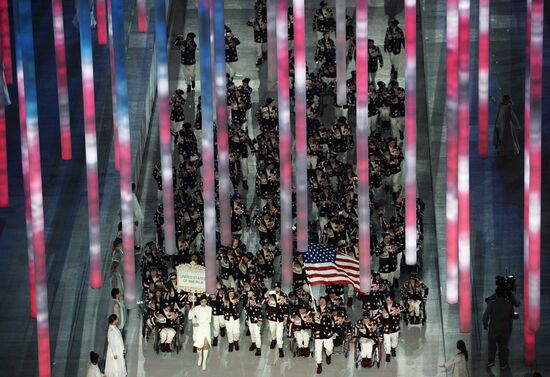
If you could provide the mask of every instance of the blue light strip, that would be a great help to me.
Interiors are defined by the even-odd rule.
[[[198,5],[199,20],[200,58],[201,106],[202,106],[202,128],[203,190],[204,216],[204,248],[206,272],[206,290],[211,293],[216,291],[216,222],[215,189],[214,152],[213,127],[213,114],[211,49],[210,28],[210,17],[209,0],[199,0]]]

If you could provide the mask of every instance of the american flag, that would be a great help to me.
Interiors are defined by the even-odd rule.
[[[307,251],[304,255],[304,265],[309,283],[313,286],[321,284],[329,285],[338,284],[350,284],[354,286],[355,290],[360,290],[359,278],[360,272],[359,261],[352,256],[339,252],[332,248],[325,247],[315,244],[310,244]]]

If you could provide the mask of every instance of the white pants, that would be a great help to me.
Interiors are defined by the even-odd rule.
[[[323,40],[323,34],[325,33],[318,31],[316,31],[317,41],[321,40],[322,38]]]
[[[240,320],[231,318],[229,320],[225,321],[226,329],[227,329],[228,343],[232,343],[239,340],[240,334]]]
[[[368,117],[368,124],[369,128],[368,131],[369,137],[374,130],[376,133],[377,126],[378,114]]]
[[[387,280],[391,283],[392,283],[394,277],[396,277],[396,272],[394,271],[392,272],[384,272],[386,273],[380,272],[380,274],[381,278]]]
[[[392,348],[397,348],[399,335],[399,331],[394,333],[388,334],[384,334],[383,337],[383,341],[384,349],[386,354],[390,354]]]
[[[182,65],[184,73],[184,78],[187,85],[191,85],[192,82],[196,80],[196,75],[195,64],[191,64],[193,65]]]
[[[317,165],[318,156],[314,155],[307,155],[307,165],[308,169],[315,169]]]
[[[213,330],[213,335],[214,337],[218,337],[220,328],[221,327],[225,328],[225,321],[223,315],[214,315],[212,316]]]
[[[331,339],[315,339],[315,357],[317,365],[322,363],[322,355],[323,347],[327,356],[330,356],[332,354],[334,345],[333,344],[333,338],[329,338]]]
[[[227,72],[230,76],[233,79],[235,75],[236,69],[236,62],[227,62],[226,64],[226,68]]]
[[[269,328],[270,332],[271,340],[276,340],[278,349],[283,347],[283,341],[284,323],[282,322],[269,321]]]
[[[369,358],[369,360],[372,356],[373,350],[375,343],[372,339],[368,338],[361,338],[360,341],[360,350],[361,358]]]
[[[368,82],[371,83],[375,83],[376,75],[377,72],[368,72]]]
[[[236,289],[236,283],[234,277],[230,275],[228,279],[223,279],[222,281],[224,285],[228,288],[231,288]]]
[[[390,186],[393,193],[394,192],[398,192],[398,194],[401,190],[402,184],[402,171],[399,171],[399,172],[392,174],[391,175],[386,177],[386,185]]]
[[[414,314],[414,316],[420,316],[420,312],[421,300],[415,300],[409,299],[408,302],[408,307],[409,313],[413,312]]]
[[[389,107],[382,107],[379,109],[380,113],[380,120],[383,121],[388,121],[390,117]]]
[[[172,328],[164,328],[160,330],[160,342],[163,343],[171,344],[171,343],[173,339],[176,334],[176,330]]]
[[[248,180],[249,174],[248,162],[248,158],[242,158],[240,159],[241,163],[241,168],[242,176],[242,180]]]
[[[400,137],[400,132],[404,131],[403,125],[404,127],[404,117],[391,117],[390,120],[391,128],[393,137],[398,138]]]
[[[397,253],[397,266],[396,270],[394,274],[394,278],[399,279],[400,277],[400,273],[401,263],[403,255],[403,253],[399,253],[398,255]]]
[[[300,330],[294,333],[295,340],[296,338],[297,346],[300,348],[307,348],[309,347],[309,343],[311,336],[311,332],[308,330]]]
[[[266,289],[270,290],[272,286],[272,280],[273,278],[271,277],[267,277],[263,279],[264,285]]]
[[[391,52],[389,54],[390,65],[394,67],[394,69],[398,71],[399,70],[400,60],[400,54],[395,54]]]
[[[258,323],[251,323],[249,320],[249,327],[248,325],[251,335],[251,340],[256,346],[256,348],[261,348],[261,328]]]
[[[267,43],[257,43],[256,41],[256,46],[257,58],[260,59],[263,57],[263,53],[267,52]]]

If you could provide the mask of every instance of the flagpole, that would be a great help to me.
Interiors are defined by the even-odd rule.
[[[315,313],[316,314],[317,314],[315,298],[314,297],[311,285],[310,285],[308,281],[308,286],[310,290],[310,292],[313,302],[314,305],[313,305]]]

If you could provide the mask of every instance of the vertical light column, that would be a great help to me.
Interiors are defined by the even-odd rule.
[[[277,37],[276,26],[277,4],[277,0],[267,0],[266,3],[267,8],[266,12],[267,16],[267,35],[268,33],[267,49],[268,61],[267,59],[268,71],[268,83],[269,81],[268,89],[271,89],[270,85],[275,82],[277,78],[277,68],[276,64],[277,58]]]
[[[17,82],[19,118],[20,130],[22,170],[25,200],[25,215],[27,246],[28,268],[30,306],[31,318],[37,318],[36,297],[36,286],[34,262],[34,256],[32,226],[32,214],[30,193],[29,170],[29,163],[26,119],[25,90],[23,60],[20,41],[21,37],[19,29],[17,5],[14,5],[14,26],[15,42],[16,64],[16,76]]]
[[[31,2],[30,0],[18,0],[17,2],[20,31],[19,29],[25,82],[26,118],[29,158],[29,172],[30,192],[32,207],[32,225],[36,286],[37,323],[38,361],[38,377],[47,377],[51,376],[50,345],[48,309],[46,251],[45,250],[43,205],[40,145],[37,106],[37,97],[36,84]]]
[[[417,262],[417,232],[416,201],[417,191],[416,168],[416,138],[417,134],[416,119],[416,0],[405,0],[405,36],[406,40],[405,47],[405,137],[405,243],[405,257],[407,265],[415,265]]]
[[[524,341],[524,359],[527,365],[531,365],[535,360],[535,334],[529,328],[529,268],[529,182],[529,161],[530,145],[529,141],[530,135],[530,55],[531,25],[531,0],[527,0],[526,23],[526,53],[525,76],[524,111],[524,232],[523,236],[524,242],[524,301],[523,305],[524,313],[523,329]]]
[[[198,5],[199,20],[200,60],[201,99],[202,107],[202,132],[203,188],[204,224],[205,233],[204,236],[204,246],[206,273],[206,288],[207,292],[216,292],[217,267],[216,258],[216,221],[215,186],[214,146],[212,82],[211,51],[209,0],[199,0]]]
[[[128,96],[125,49],[123,0],[112,0],[112,15],[115,71],[117,103],[116,107],[120,149],[120,180],[121,202],[122,234],[124,254],[124,288],[126,306],[130,309],[136,308],[135,270],[133,212],[132,199],[132,171],[130,130],[128,108]]]
[[[357,78],[356,86],[357,90],[356,99],[356,111],[357,127],[356,134],[357,146],[358,204],[359,238],[360,288],[362,292],[369,292],[371,284],[370,228],[369,186],[368,131],[368,0],[357,0],[356,5],[356,80]]]
[[[57,88],[60,126],[61,144],[61,155],[63,160],[70,160],[72,157],[70,115],[67,81],[67,76],[66,57],[64,31],[63,12],[63,4],[62,0],[52,0],[52,6],[54,33],[54,40],[56,60],[57,76]],[[88,19],[89,17],[89,9],[88,12]]]
[[[79,21],[80,35],[81,68],[82,74],[83,106],[84,116],[87,183],[88,215],[90,270],[90,282],[92,288],[100,288],[102,279],[101,266],[99,211],[98,175],[97,170],[97,149],[95,115],[95,105],[93,59],[92,40],[91,36],[89,4],[88,0],[79,0],[81,23]]]
[[[470,55],[469,51],[470,37],[469,29],[470,25],[470,0],[459,0],[459,95],[458,130],[458,250],[459,272],[459,310],[460,332],[467,333],[471,331],[471,297],[470,264],[470,248],[469,173],[469,63]]]
[[[216,0],[213,4],[214,58],[215,96],[216,124],[217,136],[216,140],[217,144],[218,162],[219,192],[219,212],[220,222],[219,227],[221,240],[221,244],[225,246],[229,246],[232,238],[231,229],[231,203],[230,198],[231,184],[229,174],[229,161],[228,156],[229,152],[228,139],[227,89],[226,76],[225,48],[224,11],[224,0]]]
[[[534,332],[540,328],[540,247],[541,199],[541,143],[542,139],[541,126],[541,112],[543,45],[544,4],[543,0],[532,0],[531,9],[530,61],[530,113],[529,164],[529,255],[528,262],[529,270],[529,286],[528,297],[529,311],[528,315],[529,329]]]
[[[478,152],[480,158],[487,158],[488,154],[488,111],[489,89],[489,57],[490,48],[489,41],[490,19],[490,0],[479,0],[479,26],[478,49],[478,55],[479,59],[478,64]]]
[[[8,207],[9,203],[8,171],[7,151],[6,130],[5,105],[7,105],[4,100],[4,96],[3,92],[0,92],[0,208],[4,208]],[[2,58],[4,51],[0,50],[0,83],[1,85],[4,79],[4,71],[2,63]]]
[[[342,106],[346,103],[346,53],[346,0],[336,0],[336,54],[337,76],[337,85],[336,89],[337,95],[337,105]]]
[[[446,52],[447,62],[446,93],[446,120],[447,124],[446,157],[446,277],[446,295],[447,303],[452,304],[458,303],[458,195],[457,191],[458,171],[457,137],[458,117],[458,0],[447,0]]]
[[[137,0],[138,20],[138,32],[143,33],[147,32],[147,0]]]
[[[98,45],[105,45],[107,42],[107,37],[106,14],[106,0],[96,0],[96,8],[97,30]]]
[[[118,140],[117,112],[116,107],[116,85],[115,74],[114,51],[113,37],[112,20],[112,11],[111,0],[107,0],[107,21],[109,45],[110,72],[111,78],[111,94],[112,98],[113,120],[114,147],[114,151],[115,167],[116,171],[120,171],[119,141]]]
[[[292,266],[293,244],[293,240],[292,227],[293,223],[292,212],[292,152],[290,118],[289,79],[288,36],[288,7],[287,0],[277,0],[276,34],[277,36],[277,78],[278,100],[279,132],[280,189],[280,217],[281,221],[280,232],[280,246],[282,257],[282,283],[283,289],[291,289],[293,280]]]
[[[295,176],[296,184],[297,229],[297,248],[299,252],[306,252],[308,245],[308,196],[307,173],[307,133],[306,110],[306,49],[305,26],[304,0],[293,0],[294,32],[294,56],[295,78],[294,82],[295,96],[295,142],[296,152],[295,156],[296,170]]]
[[[165,250],[166,254],[171,255],[177,254],[176,245],[175,226],[173,180],[171,141],[172,143],[170,124],[169,91],[168,66],[166,28],[166,17],[165,0],[155,0],[155,6],[154,10],[155,20],[155,44],[157,72],[157,102],[159,119],[160,144],[162,185],[164,224]]]
[[[2,59],[0,59],[0,63],[4,63],[4,70],[5,78],[7,85],[11,84],[13,80],[11,52],[10,29],[9,15],[8,0],[0,0],[0,48],[2,51]]]

